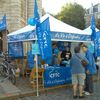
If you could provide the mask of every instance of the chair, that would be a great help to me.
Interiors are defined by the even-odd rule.
[[[25,66],[25,72],[24,70],[26,78],[28,76],[29,76],[32,70],[28,67],[28,61],[26,61],[25,64],[26,68]]]
[[[44,69],[42,68],[38,68],[38,84],[39,88],[44,88]],[[36,68],[37,67],[33,68],[31,73],[30,76],[30,82],[33,88],[36,88],[36,84],[37,86],[36,82],[37,78],[36,72]]]

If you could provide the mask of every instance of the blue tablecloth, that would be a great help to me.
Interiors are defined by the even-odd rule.
[[[71,67],[54,67],[50,66],[46,68],[45,67],[44,76],[44,85],[45,87],[49,87],[59,85],[67,84],[71,83],[72,79],[71,81]]]

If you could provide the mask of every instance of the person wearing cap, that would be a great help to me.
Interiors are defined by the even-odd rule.
[[[92,54],[88,48],[88,46],[84,44],[82,46],[82,50],[85,54],[85,57],[88,59],[89,63],[86,67],[85,69],[86,73],[85,87],[84,91],[86,92],[83,92],[87,95],[93,95],[93,75],[96,74],[97,70],[96,72],[96,66],[93,54]]]

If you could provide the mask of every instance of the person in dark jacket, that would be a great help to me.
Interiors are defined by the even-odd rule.
[[[86,69],[86,76],[85,89],[85,94],[88,95],[93,95],[93,75],[96,74],[96,66],[93,54],[89,51],[87,45],[82,45],[82,49],[85,54],[85,55],[89,62],[88,66],[87,64],[85,71]]]
[[[64,49],[61,54],[61,61],[60,66],[66,66],[67,62],[69,62],[70,58],[71,60],[72,55],[69,47],[67,47],[65,51]]]
[[[88,64],[88,60],[80,53],[80,47],[75,47],[74,51],[75,53],[71,59],[70,64],[70,65],[72,69],[72,78],[73,90],[74,94],[73,92],[73,98],[77,98],[77,89],[79,89],[79,94],[79,98],[84,98],[83,94],[83,90],[85,79],[85,69],[82,64],[81,61],[81,59],[84,59]],[[78,87],[79,85],[79,88]]]

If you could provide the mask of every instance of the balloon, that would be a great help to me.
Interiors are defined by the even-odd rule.
[[[28,24],[32,26],[35,26],[36,24],[35,20],[33,19],[35,18],[30,17],[28,20]]]

